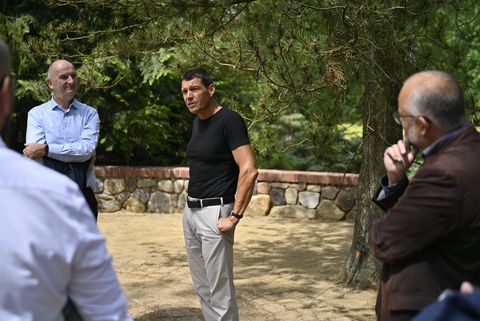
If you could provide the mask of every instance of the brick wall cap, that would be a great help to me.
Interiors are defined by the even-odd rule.
[[[346,173],[319,172],[305,171],[292,171],[268,169],[259,169],[258,182],[265,182],[303,183],[325,185],[335,185],[358,186],[358,174]],[[188,167],[140,167],[118,166],[95,166],[95,172],[98,177],[109,178],[120,178],[133,177],[144,178],[148,177],[153,178],[160,178],[189,179],[189,171]]]

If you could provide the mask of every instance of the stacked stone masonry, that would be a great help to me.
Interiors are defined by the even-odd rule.
[[[247,209],[245,215],[250,216],[267,216],[285,218],[302,218],[332,220],[354,219],[356,211],[355,207],[357,195],[358,174],[350,174],[271,170],[260,169],[253,196]],[[95,190],[100,212],[114,212],[122,210],[141,213],[181,213],[186,202],[188,183],[188,168],[182,167],[146,167],[142,168],[113,166],[96,167],[97,182]]]

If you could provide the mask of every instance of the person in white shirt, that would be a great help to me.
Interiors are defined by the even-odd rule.
[[[64,176],[7,148],[0,137],[0,259],[0,320],[19,321],[65,321],[63,310],[67,302],[72,302],[81,318],[86,321],[133,321],[128,314],[127,302],[112,265],[112,259],[107,251],[104,238],[100,233],[87,204],[76,183]],[[13,96],[13,80],[10,75],[11,67],[11,58],[8,48],[4,42],[0,41],[0,131],[6,123],[10,113]]]

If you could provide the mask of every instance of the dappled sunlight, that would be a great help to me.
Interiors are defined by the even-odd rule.
[[[346,320],[365,321],[374,319],[375,290],[359,291],[339,285],[338,278],[351,242],[353,224],[348,222],[325,222],[317,220],[261,217],[245,217],[237,227],[234,250],[234,268],[236,289],[241,320],[247,321],[306,320]],[[106,237],[109,250],[114,258],[114,265],[129,300],[130,312],[135,319],[143,321],[157,320],[161,321],[174,320],[192,321],[203,320],[198,301],[194,293],[184,247],[181,214],[136,214],[120,212],[100,215],[99,226]]]

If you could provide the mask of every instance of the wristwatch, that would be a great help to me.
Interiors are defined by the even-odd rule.
[[[47,144],[45,144],[44,148],[45,156],[48,156],[49,150],[49,145]]]
[[[243,214],[239,214],[232,211],[231,213],[231,217],[232,216],[240,220],[241,219],[243,218]]]

